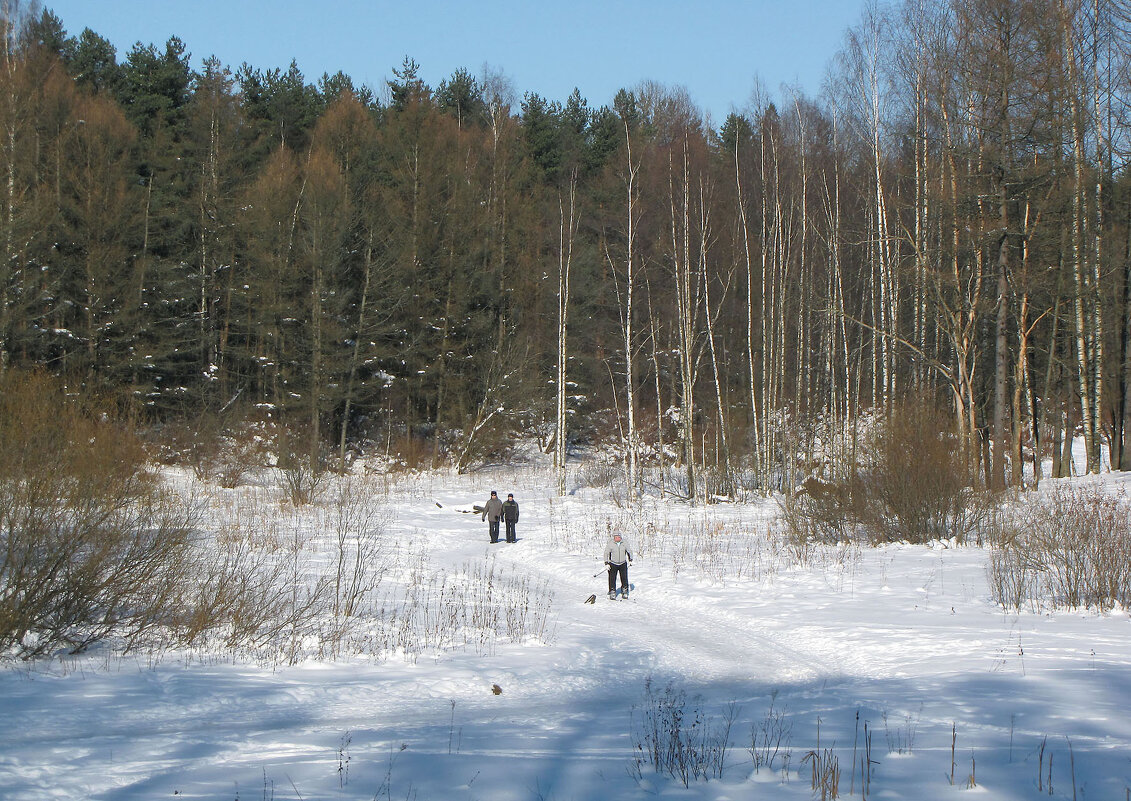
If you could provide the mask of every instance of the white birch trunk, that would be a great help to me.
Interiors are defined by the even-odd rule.
[[[567,369],[568,358],[567,339],[567,329],[569,305],[570,275],[574,237],[577,223],[576,214],[576,193],[577,173],[575,169],[570,176],[568,214],[560,195],[559,202],[560,222],[559,251],[558,326],[558,348],[555,446],[554,463],[557,475],[558,495],[565,495],[565,468],[567,456],[568,410],[567,398],[568,394]]]

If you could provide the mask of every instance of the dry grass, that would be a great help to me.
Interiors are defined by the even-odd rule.
[[[740,710],[734,702],[726,706],[720,715],[711,715],[704,709],[702,697],[692,696],[670,683],[660,689],[650,677],[645,680],[644,697],[633,709],[632,732],[634,755],[633,773],[639,780],[646,765],[659,774],[665,774],[689,787],[692,782],[722,777],[727,761],[732,728]]]
[[[990,585],[995,601],[1005,607],[1020,609],[1029,604],[1053,608],[1061,607],[1110,609],[1117,604],[1127,606],[1131,601],[1131,505],[1123,495],[1112,495],[1099,486],[1077,487],[1058,485],[1050,491],[1022,497],[1018,504],[1001,515],[993,531],[993,549],[988,569]]]

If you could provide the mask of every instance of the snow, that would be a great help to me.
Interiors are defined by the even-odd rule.
[[[990,600],[985,549],[948,544],[793,549],[774,528],[775,503],[690,507],[653,498],[630,511],[603,490],[580,488],[560,499],[548,471],[511,469],[469,476],[430,473],[373,481],[389,490],[385,536],[400,560],[383,580],[381,592],[398,599],[425,573],[456,581],[476,565],[547,589],[549,614],[544,637],[498,638],[478,647],[430,648],[419,654],[354,653],[332,662],[307,659],[290,667],[215,650],[118,657],[105,652],[0,668],[0,798],[7,799],[588,799],[812,799],[810,751],[838,758],[841,797],[862,794],[861,758],[872,758],[867,798],[950,799],[954,797],[1124,799],[1131,784],[1131,626],[1127,611],[1004,611]],[[684,782],[636,763],[648,680],[654,692],[673,687],[715,727],[737,705],[722,776]],[[628,601],[608,601],[599,556],[607,529],[625,530],[636,547],[629,577],[636,589]],[[486,525],[469,510],[492,490],[514,493],[521,506],[518,543],[488,545]],[[756,769],[751,751],[759,731],[773,730],[771,709],[780,713],[788,759]],[[279,529],[299,518],[316,544],[326,517],[258,501],[256,514],[278,508]],[[232,508],[252,490],[243,487],[216,507]]]

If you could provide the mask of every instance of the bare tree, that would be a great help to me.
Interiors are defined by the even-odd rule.
[[[625,247],[623,280],[616,283],[625,365],[624,379],[625,401],[625,469],[626,491],[630,500],[635,499],[639,474],[638,459],[638,435],[635,417],[636,405],[634,359],[637,346],[634,313],[634,297],[637,280],[637,227],[640,214],[638,180],[643,158],[638,154],[634,155],[633,148],[637,112],[634,96],[622,90],[618,95],[617,111],[625,138],[623,180],[625,191]],[[615,279],[617,271],[612,255],[605,251]]]
[[[565,468],[567,456],[568,416],[568,387],[567,376],[568,356],[567,339],[569,308],[570,282],[574,243],[578,222],[576,200],[578,174],[576,168],[570,172],[568,188],[568,202],[559,195],[559,209],[558,332],[556,389],[556,421],[554,443],[554,465],[556,469],[559,495],[565,495]]]

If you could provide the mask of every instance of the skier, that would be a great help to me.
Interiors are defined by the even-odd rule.
[[[502,505],[502,509],[503,519],[505,523],[505,530],[506,542],[511,543],[517,542],[516,527],[519,517],[519,505],[515,502],[513,493],[507,495],[507,499]]]
[[[489,499],[483,508],[481,520],[487,520],[489,528],[490,543],[496,543],[499,541],[499,526],[503,511],[503,503],[498,499],[496,491],[491,491]]]
[[[628,563],[633,560],[627,544],[620,533],[613,533],[606,547],[603,560],[608,568],[608,580],[609,590],[608,597],[613,601],[616,597],[616,578],[619,573],[622,598],[627,599],[629,591],[628,574]]]

